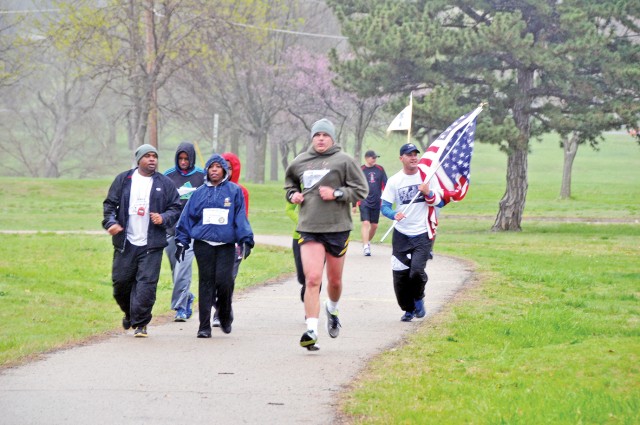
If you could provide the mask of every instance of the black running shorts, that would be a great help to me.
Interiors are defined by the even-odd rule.
[[[325,233],[317,233],[299,232],[300,236],[298,242],[299,246],[312,241],[320,243],[324,246],[326,252],[333,257],[341,257],[346,254],[349,242],[350,231],[343,231],[345,232]]]
[[[379,207],[378,209],[371,208],[366,206],[360,205],[359,209],[360,211],[360,221],[367,221],[377,224],[379,221],[380,211]]]

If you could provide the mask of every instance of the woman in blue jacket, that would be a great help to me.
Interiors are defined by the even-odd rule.
[[[235,257],[235,243],[243,248],[244,258],[248,257],[254,245],[253,233],[247,218],[242,190],[239,186],[229,180],[228,164],[222,156],[214,153],[205,165],[205,184],[199,187],[192,195],[184,208],[176,227],[176,260],[182,261],[192,239],[194,243],[193,249],[199,270],[199,314],[200,326],[197,334],[197,338],[211,338],[211,308],[217,300],[217,310],[223,332],[230,333],[233,319],[231,306],[234,287],[234,280],[232,274]]]

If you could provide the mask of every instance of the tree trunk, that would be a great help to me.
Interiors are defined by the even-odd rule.
[[[251,182],[260,184],[264,183],[265,175],[266,149],[266,142],[267,138],[265,133],[259,132],[258,134],[254,134],[250,139],[246,146],[247,148],[247,163],[252,165],[247,168],[248,172],[247,175],[247,179]]]
[[[362,153],[362,146],[364,138],[367,125],[364,124],[364,102],[359,102],[357,106],[357,120],[354,133],[355,138],[354,149],[354,159],[359,163],[363,162],[360,160]]]
[[[242,133],[236,130],[232,130],[230,133],[231,135],[231,139],[229,144],[230,148],[229,151],[232,152],[237,153],[239,152],[240,140],[241,136],[242,138]],[[247,162],[249,161],[249,157],[247,157]],[[225,151],[222,151],[219,149],[220,153]],[[247,151],[248,153],[248,149],[247,147]]]
[[[494,224],[492,228],[493,231],[520,231],[522,216],[525,204],[528,185],[527,175],[528,171],[528,143],[530,136],[530,100],[528,95],[533,87],[533,81],[534,71],[521,68],[518,72],[518,85],[521,95],[515,100],[513,108],[514,120],[519,132],[517,139],[509,142],[510,148],[508,158],[506,191],[499,203],[499,210]]]
[[[508,155],[507,178],[507,185],[505,193],[499,204],[499,211],[492,229],[494,231],[521,231],[520,225],[522,218],[528,186],[527,174],[528,162],[528,151],[525,146],[523,149],[514,150]]]
[[[55,123],[54,133],[51,138],[49,146],[45,156],[44,177],[49,178],[56,178],[60,177],[60,173],[59,166],[64,156],[65,146],[69,132],[69,128],[73,119],[70,105],[64,102],[60,105],[59,113],[54,114],[56,120]],[[68,96],[68,92],[65,94]]]
[[[107,139],[105,145],[107,151],[111,151],[116,148],[117,144],[117,140],[118,122],[117,117],[111,118],[107,116],[105,119],[108,129],[108,134]]]
[[[132,106],[126,114],[127,131],[128,139],[128,147],[130,151],[133,151],[135,144],[135,129],[137,125],[135,119],[135,112]]]
[[[133,146],[133,150],[145,143],[149,113],[149,108],[150,104],[148,95],[148,91],[144,90],[144,87],[138,86],[134,88],[134,89],[138,95],[133,99],[134,103],[132,106],[131,111],[130,120],[132,132]],[[133,81],[133,84],[144,84],[139,81]]]
[[[44,177],[47,178],[56,178],[60,177],[59,166],[61,159],[63,147],[66,137],[66,130],[61,130],[61,132],[56,131],[52,140],[45,158]]]
[[[273,140],[269,140],[270,160],[270,181],[278,181],[278,144]]]
[[[571,138],[567,137],[563,138],[563,148],[564,152],[563,171],[560,195],[560,199],[569,199],[571,196],[571,184],[572,168],[574,160],[577,154],[579,137],[575,132]]]
[[[287,169],[289,164],[288,159],[289,152],[289,148],[287,144],[281,141],[278,145],[280,152],[281,164],[283,168],[283,171]]]

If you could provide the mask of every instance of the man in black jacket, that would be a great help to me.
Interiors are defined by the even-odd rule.
[[[167,244],[166,229],[173,226],[178,220],[181,209],[178,192],[173,182],[167,177],[156,171],[158,162],[157,150],[151,145],[145,144],[136,149],[135,156],[138,167],[121,173],[115,178],[103,203],[103,217],[102,225],[112,237],[114,252],[112,268],[113,296],[125,315],[121,323],[125,329],[134,328],[136,337],[146,337],[148,324],[152,317],[152,309],[155,302],[157,285],[159,279],[163,250]]]

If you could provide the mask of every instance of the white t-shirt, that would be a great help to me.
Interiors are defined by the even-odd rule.
[[[127,229],[127,240],[132,244],[138,246],[143,246],[147,245],[147,236],[150,219],[149,210],[149,202],[153,181],[152,177],[147,177],[140,175],[137,168],[132,175],[132,182],[129,203],[129,219]]]
[[[402,170],[389,178],[382,194],[381,199],[395,205],[395,210],[403,213],[407,216],[398,222],[395,227],[398,231],[408,236],[414,236],[427,232],[428,205],[427,205],[423,194],[419,192],[418,186],[424,182],[419,172],[412,175],[407,175]],[[417,197],[407,210],[407,206],[416,194],[419,193]],[[433,178],[429,185],[434,190]]]

